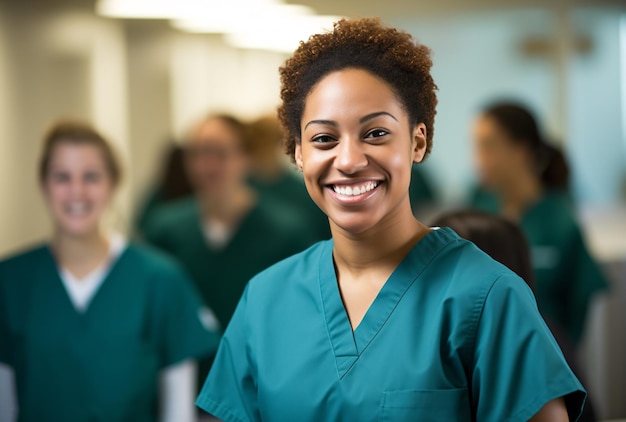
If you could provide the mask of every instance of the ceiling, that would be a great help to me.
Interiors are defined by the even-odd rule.
[[[503,1],[499,0],[390,0],[283,0],[287,3],[308,5],[321,14],[338,15],[353,17],[377,16],[389,20],[409,15],[417,16],[467,12],[468,11],[537,7],[538,8],[551,8],[565,10],[575,7],[586,6],[599,6],[620,7],[626,9],[626,0],[509,0]],[[95,11],[95,0],[0,0],[0,9],[3,3],[12,7],[33,11],[37,9],[41,11],[60,8],[87,11]],[[229,0],[205,0],[208,2]]]
[[[426,15],[452,13],[457,13],[474,10],[525,8],[531,7],[550,8],[566,10],[573,7],[588,6],[601,6],[622,7],[626,8],[626,0],[508,0],[504,2],[500,0],[441,0],[437,1],[417,0],[388,0],[384,1],[376,0],[372,1],[354,0],[287,0],[288,3],[295,3],[307,5],[315,9],[318,13],[354,17],[378,16],[384,19],[392,19],[408,15]]]

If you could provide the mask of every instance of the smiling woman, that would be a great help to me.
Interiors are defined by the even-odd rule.
[[[309,195],[328,216],[333,237],[266,270],[250,281],[223,339],[212,370],[196,404],[225,421],[351,420],[428,421],[564,421],[578,417],[586,393],[569,368],[538,312],[531,291],[511,272],[448,229],[430,229],[413,217],[408,193],[413,163],[420,163],[431,150],[436,100],[429,49],[415,42],[408,34],[381,25],[377,20],[338,21],[333,32],[316,35],[301,45],[281,69],[282,99],[279,115],[287,131],[286,149],[303,174]]]
[[[208,315],[183,272],[167,258],[146,247],[129,244],[120,236],[103,232],[101,228],[102,215],[108,207],[121,178],[120,166],[110,145],[96,130],[83,123],[65,122],[55,125],[45,138],[40,170],[40,184],[54,227],[51,240],[0,262],[0,363],[9,366],[15,381],[10,390],[17,393],[19,421],[60,420],[105,420],[115,422],[155,421],[158,383],[163,387],[161,421],[188,421],[194,418],[195,359],[214,352],[218,336],[202,322]],[[4,371],[0,376],[0,385],[7,385]]]

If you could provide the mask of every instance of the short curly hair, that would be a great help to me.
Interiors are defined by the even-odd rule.
[[[437,87],[430,73],[432,65],[431,49],[415,41],[411,35],[403,31],[383,26],[379,19],[368,18],[355,20],[341,20],[335,23],[333,31],[314,35],[306,42],[302,42],[293,54],[280,69],[281,91],[282,104],[278,107],[278,116],[286,132],[285,151],[294,160],[295,147],[301,140],[301,120],[304,110],[306,97],[315,85],[325,76],[332,72],[348,68],[354,68],[366,70],[379,77],[389,84],[408,115],[411,126],[421,123],[425,123],[427,130],[427,140],[426,156],[431,152],[437,101],[436,92]]]

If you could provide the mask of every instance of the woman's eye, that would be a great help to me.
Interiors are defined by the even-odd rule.
[[[101,180],[101,176],[99,173],[95,172],[89,172],[85,174],[84,179],[86,182],[95,183]]]
[[[376,129],[366,133],[368,134],[364,137],[367,138],[379,138],[385,136],[389,134],[389,132],[383,129]]]
[[[332,137],[328,135],[321,135],[314,137],[312,140],[312,142],[321,144],[325,144],[335,142],[336,140]]]
[[[70,175],[66,173],[62,173],[58,172],[60,173],[53,173],[51,176],[51,180],[56,183],[66,183],[70,181]]]

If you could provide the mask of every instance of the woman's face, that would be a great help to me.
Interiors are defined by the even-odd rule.
[[[104,159],[102,152],[97,146],[67,142],[61,142],[54,147],[51,153],[48,170],[42,185],[45,199],[55,225],[60,232],[73,236],[83,236],[92,234],[99,229],[101,218],[111,201],[114,191],[114,184]]]
[[[513,141],[496,120],[489,116],[481,115],[476,120],[473,127],[474,155],[474,164],[481,186],[497,192],[503,192],[528,166],[528,157],[523,146]]]
[[[303,172],[308,192],[317,205],[327,214],[333,224],[350,233],[359,234],[375,227],[382,221],[389,218],[404,206],[410,208],[408,196],[412,163],[423,160],[426,148],[426,127],[422,123],[411,129],[407,114],[387,83],[365,70],[345,69],[330,74],[321,79],[308,94],[301,122],[301,141],[295,149],[296,162]]]
[[[218,118],[214,118],[202,123],[185,146],[185,165],[188,176],[197,193],[210,197],[222,197],[240,186],[245,180],[247,172],[247,159],[236,133],[224,122]]]

